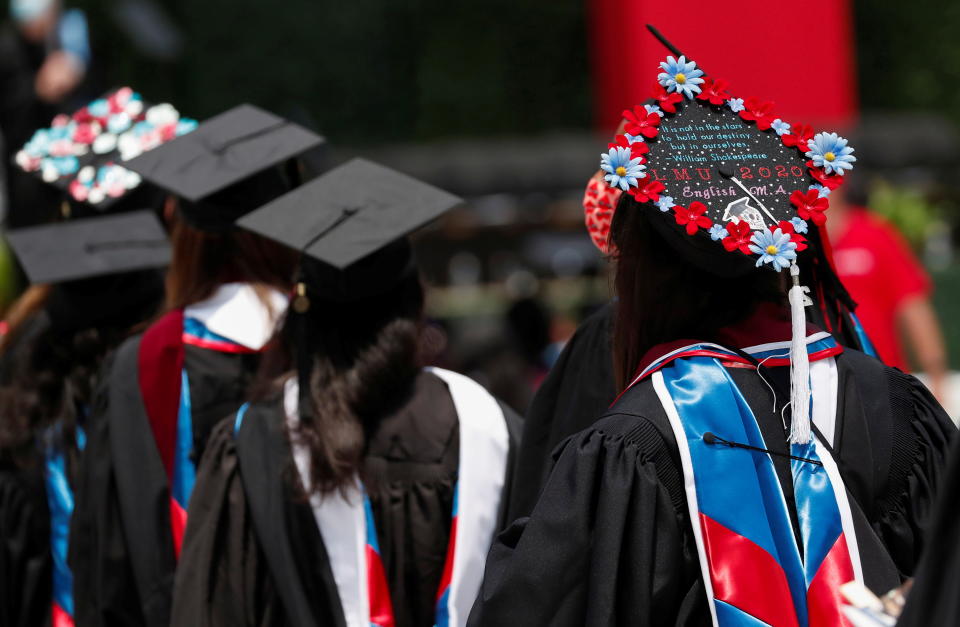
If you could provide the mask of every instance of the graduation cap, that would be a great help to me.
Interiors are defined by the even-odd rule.
[[[157,270],[169,264],[171,252],[165,232],[154,212],[144,210],[128,213],[71,220],[59,223],[15,230],[6,234],[7,240],[32,283],[55,283],[45,306],[53,328],[60,333],[89,327],[109,321],[125,328],[145,319],[157,310],[164,296],[163,275]]]
[[[49,127],[36,130],[30,140],[14,155],[14,162],[22,170],[63,191],[72,209],[71,215],[112,210],[149,208],[158,198],[142,195],[134,199],[130,192],[141,188],[141,177],[124,166],[124,162],[197,128],[197,121],[182,117],[172,105],[165,103],[151,105],[130,87],[120,87],[91,102],[69,115],[63,114],[56,116]],[[122,199],[130,199],[123,207],[117,204]]]
[[[423,226],[462,202],[460,198],[413,178],[364,159],[357,158],[332,170],[240,219],[238,225],[304,253],[303,271],[304,281],[319,298],[340,302],[353,301],[381,294],[413,270],[412,254],[406,235]]]
[[[194,132],[126,163],[126,167],[142,176],[146,180],[179,197],[181,213],[190,224],[204,230],[217,231],[231,229],[237,218],[271,200],[296,185],[296,172],[290,167],[286,180],[274,167],[322,144],[324,138],[294,123],[245,103],[203,122]]]
[[[743,276],[750,272],[789,269],[793,285],[788,294],[792,318],[791,381],[791,442],[806,444],[810,439],[809,367],[805,344],[805,306],[813,304],[799,280],[798,253],[808,248],[805,234],[825,224],[829,192],[838,186],[856,161],[846,140],[835,133],[815,133],[809,126],[786,121],[776,115],[773,103],[757,97],[739,97],[729,91],[729,82],[708,75],[652,27],[647,27],[673,54],[661,63],[652,100],[624,112],[626,133],[617,137],[600,160],[606,185],[629,195],[642,206],[629,208],[649,212],[651,224],[678,253],[705,272],[725,277]],[[817,263],[829,268],[819,249]]]
[[[31,283],[57,283],[166,266],[171,259],[171,250],[164,230],[153,211],[143,210],[127,213],[73,220],[42,226],[19,229],[6,234],[7,239]]]
[[[840,184],[856,160],[846,140],[834,133],[816,133],[808,125],[786,122],[775,113],[775,104],[756,97],[737,97],[724,79],[707,75],[650,26],[651,31],[674,53],[661,64],[652,100],[625,112],[625,133],[617,137],[601,160],[606,184],[651,207],[659,217],[653,220],[654,226],[688,258],[705,271],[724,276],[744,275],[758,265],[780,270],[788,268],[806,246],[805,232],[824,224],[829,192]]]

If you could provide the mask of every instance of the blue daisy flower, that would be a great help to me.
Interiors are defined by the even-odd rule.
[[[660,117],[664,117],[664,113],[658,105],[644,105],[644,109],[648,115],[655,113]]]
[[[815,166],[822,167],[827,174],[836,174],[843,175],[845,170],[851,170],[856,159],[853,155],[854,149],[847,145],[847,140],[835,133],[818,133],[812,139],[808,140],[808,150],[805,155],[812,160]]]
[[[790,220],[790,222],[793,226],[795,232],[799,234],[804,234],[808,232],[808,225],[806,221],[798,217],[795,217]]]
[[[796,250],[797,244],[792,242],[789,234],[785,234],[779,227],[772,232],[765,230],[754,233],[749,248],[753,253],[759,255],[756,268],[769,263],[775,270],[779,271],[789,266],[791,262],[797,258]]]
[[[791,124],[784,122],[782,119],[778,118],[771,122],[771,128],[780,136],[790,133],[791,129]]]
[[[603,177],[611,187],[618,187],[624,191],[628,190],[630,186],[637,187],[639,178],[644,177],[645,166],[641,165],[642,157],[632,158],[631,148],[620,146],[613,146],[608,153],[602,154],[601,169],[607,174]]]
[[[655,204],[662,212],[666,212],[676,205],[673,198],[666,195],[661,195],[659,199]]]
[[[745,109],[744,100],[741,98],[732,98],[727,101],[727,105],[733,112],[737,113]]]
[[[728,232],[724,225],[718,223],[714,223],[711,227],[709,231],[710,236],[713,241],[718,241],[728,236]]]
[[[65,156],[63,157],[50,157],[49,162],[54,166],[61,176],[71,175],[79,170],[79,160],[74,156]]]
[[[685,56],[681,55],[679,59],[669,56],[665,62],[661,62],[660,66],[664,71],[658,75],[658,82],[669,92],[680,93],[689,99],[702,91],[699,85],[705,81],[701,78],[704,72],[697,68],[695,62],[686,60]]]
[[[813,190],[818,190],[818,198],[825,198],[829,196],[832,190],[824,185],[818,184],[813,184],[809,186],[808,191]]]

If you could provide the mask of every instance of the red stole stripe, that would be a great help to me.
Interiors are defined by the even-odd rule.
[[[184,361],[183,328],[183,310],[175,310],[166,314],[148,328],[141,339],[138,357],[139,385],[146,413],[149,420],[155,441],[169,480],[172,475],[177,432],[177,419],[179,410],[182,369]]]

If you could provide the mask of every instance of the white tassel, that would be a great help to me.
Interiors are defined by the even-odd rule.
[[[789,267],[793,284],[788,294],[791,311],[792,334],[790,355],[791,369],[791,427],[789,440],[791,444],[807,444],[811,439],[809,359],[806,343],[806,320],[804,307],[813,303],[807,295],[809,288],[799,285],[799,269],[795,262]]]

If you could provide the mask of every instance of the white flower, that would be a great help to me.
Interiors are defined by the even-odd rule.
[[[778,118],[771,122],[771,128],[780,136],[790,133],[791,128],[791,124],[784,122],[782,119]]]
[[[745,107],[743,98],[732,98],[727,101],[727,105],[733,112],[737,113],[744,110]]]

